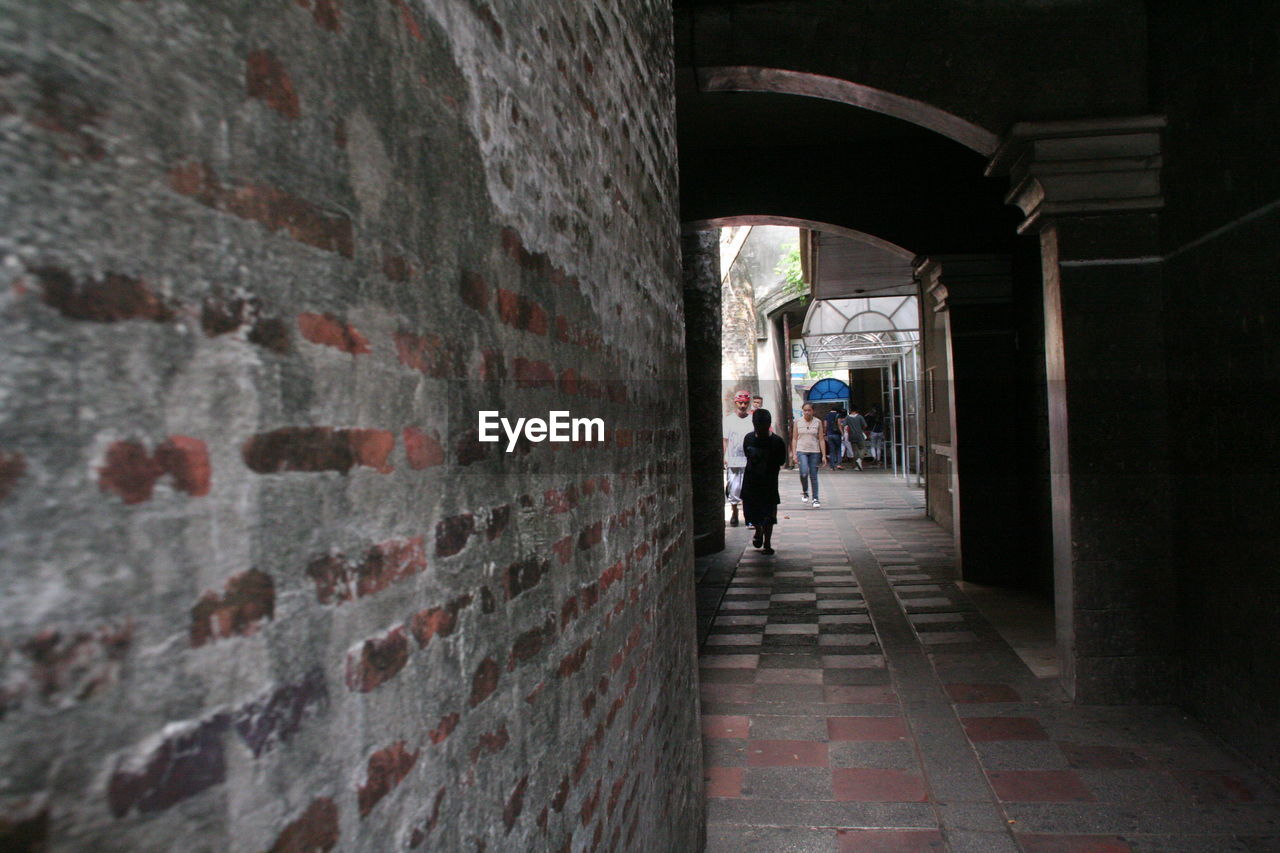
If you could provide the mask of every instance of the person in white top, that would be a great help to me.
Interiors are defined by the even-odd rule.
[[[722,431],[724,451],[724,464],[729,473],[726,495],[730,504],[732,514],[729,522],[730,526],[738,526],[740,499],[744,469],[747,461],[743,446],[744,438],[753,431],[750,409],[751,395],[745,391],[740,391],[735,394],[734,402],[735,408],[734,412],[724,417]]]
[[[814,406],[807,402],[802,407],[803,417],[795,421],[792,429],[791,454],[793,462],[798,462],[803,497],[804,501],[809,501],[809,488],[812,484],[812,504],[814,508],[820,508],[818,470],[826,461],[826,446],[823,440],[824,425],[822,421],[814,416]]]

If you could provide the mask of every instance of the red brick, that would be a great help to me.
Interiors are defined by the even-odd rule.
[[[551,547],[552,551],[557,555],[561,564],[567,563],[572,559],[574,542],[573,537],[569,536],[555,542]]]
[[[387,278],[398,283],[405,283],[409,281],[413,273],[413,267],[406,258],[400,255],[387,255],[382,258],[381,270]]]
[[[495,692],[500,675],[500,666],[491,658],[485,658],[478,666],[473,676],[472,688],[469,703],[470,707],[477,706]]]
[[[463,303],[476,310],[483,312],[487,310],[490,299],[489,287],[483,276],[475,272],[464,270],[461,276],[459,290]]]
[[[250,97],[260,99],[271,108],[290,119],[297,119],[300,115],[299,100],[291,78],[278,58],[268,50],[260,50],[251,51],[246,60],[246,94]]]
[[[169,186],[176,191],[214,209],[263,225],[271,231],[282,231],[296,241],[349,257],[354,255],[354,239],[352,222],[345,214],[326,211],[277,187],[251,183],[223,186],[209,166],[199,162],[187,162],[174,167],[169,173]]]
[[[919,775],[896,769],[846,768],[834,768],[832,772],[835,800],[842,802],[923,802],[927,798],[923,780]]]
[[[400,13],[401,19],[406,29],[414,39],[420,41],[425,38],[411,10],[405,0],[392,0]]]
[[[563,658],[558,668],[558,675],[563,678],[570,676],[579,671],[585,662],[586,657],[592,646],[592,640],[587,640],[572,653]]]
[[[1019,717],[969,717],[960,719],[969,739],[973,742],[1047,740],[1048,736],[1036,719]]]
[[[454,349],[439,335],[431,333],[417,334],[402,330],[395,333],[395,340],[398,360],[406,366],[435,378],[447,378],[453,376],[456,372]]]
[[[324,604],[349,602],[380,591],[395,583],[425,571],[427,567],[423,537],[405,540],[392,540],[372,546],[361,562],[353,564],[340,554],[319,556],[308,565],[307,574],[315,582],[318,601]]]
[[[385,430],[365,429],[337,429],[330,427],[287,427],[249,437],[242,446],[242,459],[251,470],[264,474],[288,471],[313,472],[334,471],[345,474],[354,466],[371,467],[383,474],[394,470],[388,461],[395,444],[395,435]]]
[[[425,609],[415,614],[410,620],[410,630],[421,647],[425,647],[434,636],[449,636],[455,628],[459,611],[472,603],[473,599],[471,595],[467,594],[454,599],[445,606]]]
[[[332,32],[338,32],[341,28],[340,0],[295,0],[296,5],[311,12],[317,25]]]
[[[833,741],[894,741],[907,739],[909,733],[902,717],[832,717],[827,720],[829,739]]]
[[[987,773],[991,785],[1000,800],[1006,802],[1092,802],[1096,799],[1075,773],[1070,771],[992,771]]]
[[[514,372],[518,388],[549,388],[555,385],[555,372],[546,361],[536,361],[517,356],[514,362]]]
[[[437,744],[445,740],[455,729],[460,719],[460,715],[456,712],[444,716],[440,720],[436,728],[429,731],[428,736],[433,744]]]
[[[507,600],[511,600],[539,584],[547,573],[548,567],[546,561],[533,557],[529,557],[511,564],[505,570],[503,580]]]
[[[464,513],[459,515],[446,518],[439,521],[436,527],[436,556],[441,557],[449,557],[460,553],[466,546],[475,529],[474,516],[470,513]]]
[[[522,295],[499,287],[497,293],[499,318],[508,325],[540,335],[546,335],[548,327],[547,315],[539,305]]]
[[[227,579],[224,593],[220,596],[212,591],[206,592],[191,610],[190,640],[193,647],[198,647],[222,638],[253,635],[263,620],[273,618],[275,593],[273,580],[270,576],[256,569],[250,569]]]
[[[186,436],[170,436],[156,449],[154,457],[161,470],[173,477],[174,487],[193,496],[203,496],[209,494],[211,475],[211,464],[205,443],[198,439]]]
[[[702,719],[702,734],[704,738],[747,738],[749,734],[749,725],[748,718],[744,716],[733,716],[711,715],[703,714]]]
[[[332,850],[337,844],[340,836],[339,811],[333,800],[326,798],[316,798],[300,816],[285,827],[268,853],[315,853]]]
[[[306,312],[299,315],[297,319],[299,330],[304,338],[316,344],[335,348],[354,355],[370,353],[367,339],[354,327],[335,316],[327,313],[322,314]]]
[[[69,319],[108,323],[135,320],[162,322],[174,320],[175,312],[139,278],[112,272],[105,273],[101,279],[83,278],[78,283],[68,271],[54,266],[31,269],[42,286],[42,301]]]
[[[828,765],[827,745],[822,742],[791,740],[754,740],[748,745],[747,760],[749,766],[771,766],[778,767],[797,766],[824,767]]]
[[[150,500],[155,484],[164,472],[159,464],[140,443],[133,441],[116,441],[107,449],[103,465],[98,469],[100,489],[117,494],[128,506]]]
[[[507,668],[509,672],[514,670],[519,663],[531,658],[543,649],[544,641],[544,633],[542,627],[535,627],[519,635],[513,643]]]
[[[982,703],[1015,702],[1020,701],[1020,696],[1012,687],[1002,684],[971,684],[958,683],[945,685],[945,689],[954,703]]]
[[[430,833],[434,830],[438,823],[441,805],[447,792],[446,786],[441,786],[435,794],[430,815],[422,825],[414,828],[410,836],[409,849],[417,849],[425,842]]]
[[[504,723],[495,732],[481,733],[477,739],[477,744],[471,751],[469,756],[472,766],[476,763],[482,754],[495,754],[503,750],[511,740],[507,727]]]
[[[444,448],[435,433],[426,433],[413,427],[406,427],[403,431],[403,439],[408,463],[411,469],[420,470],[441,465],[445,462],[445,455]]]
[[[257,699],[242,705],[233,712],[231,721],[235,730],[256,758],[272,751],[299,731],[305,718],[327,708],[329,698],[324,670],[317,666],[308,671],[300,680],[278,686]]]
[[[1175,769],[1173,772],[1179,783],[1201,803],[1249,803],[1263,801],[1275,802],[1277,793],[1264,782],[1247,774],[1242,773],[1207,770]]]
[[[26,461],[22,454],[15,452],[6,452],[0,451],[0,501],[4,500],[13,492],[17,483],[26,473]]]
[[[84,630],[71,633],[56,629],[43,630],[22,643],[19,648],[30,661],[29,681],[39,697],[50,702],[65,694],[80,700],[91,698],[117,682],[120,668],[132,644],[134,626],[132,620],[119,624],[102,625],[95,630]]]
[[[36,808],[31,805],[23,804],[16,809],[0,814],[0,849],[17,853],[42,853],[48,849],[49,833],[51,823],[49,810],[47,806]]]
[[[365,782],[357,788],[358,811],[363,820],[381,800],[403,781],[417,761],[420,751],[408,752],[403,741],[399,741],[373,754],[368,761]]]
[[[601,522],[597,522],[583,529],[579,536],[577,546],[579,550],[586,550],[603,541],[603,526]]]
[[[506,529],[510,521],[512,508],[510,504],[489,508],[489,520],[485,529],[486,538],[491,541],[499,537]]]
[[[247,328],[245,340],[278,353],[287,353],[290,349],[289,329],[279,317],[263,316],[264,307],[261,299],[254,297],[239,296],[227,299],[215,294],[205,297],[201,304],[200,321],[202,329],[207,336],[214,337]]]
[[[399,673],[407,663],[410,647],[403,627],[395,627],[379,637],[369,638],[362,643],[359,650],[348,653],[346,664],[346,684],[350,690],[363,693],[370,692]]]
[[[508,799],[504,807],[503,820],[506,832],[510,832],[522,812],[524,796],[528,783],[528,776],[524,776],[517,784]]]
[[[104,114],[102,109],[77,93],[70,91],[47,76],[42,75],[35,80],[40,96],[28,117],[33,126],[58,134],[72,145],[71,150],[58,146],[58,153],[63,159],[71,161],[82,159],[90,161],[101,161],[106,155],[107,151],[99,137],[98,129]],[[13,108],[6,102],[0,109],[6,113]]]
[[[227,714],[218,714],[167,738],[149,754],[138,770],[117,765],[107,783],[107,803],[115,818],[122,818],[135,808],[142,814],[162,811],[226,780],[226,769],[223,736],[229,725]]]

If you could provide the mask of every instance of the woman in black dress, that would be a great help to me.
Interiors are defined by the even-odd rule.
[[[754,431],[744,438],[743,446],[747,461],[744,472],[741,496],[746,522],[755,526],[754,546],[762,549],[762,553],[772,554],[771,539],[772,531],[777,522],[776,510],[779,503],[778,482],[779,470],[787,459],[787,449],[784,440],[770,433],[771,415],[768,410],[758,409],[752,414]]]

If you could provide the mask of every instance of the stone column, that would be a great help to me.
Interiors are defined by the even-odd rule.
[[[699,556],[723,550],[725,543],[723,507],[721,368],[721,281],[718,230],[687,233],[682,238],[683,296],[684,300],[690,449],[695,554]]]
[[[1161,272],[1157,238],[1163,117],[1016,124],[988,166],[988,174],[1009,174],[1013,187],[1007,199],[1027,215],[1018,231],[1039,234],[1042,254],[1050,432],[1056,620],[1064,686],[1077,701],[1101,703],[1170,702],[1175,687],[1174,586],[1168,559],[1170,413],[1166,397]]]
[[[1014,446],[1017,441],[1017,380],[1014,355],[1011,264],[1007,255],[948,255],[916,260],[916,273],[935,316],[934,333],[926,337],[929,353],[928,366],[936,365],[935,410],[930,422],[935,434],[950,436],[946,442],[930,437],[931,471],[947,468],[934,456],[949,455],[951,522],[959,567],[965,580],[983,583],[1010,583],[1019,575],[1017,526],[1008,522],[1017,513],[1018,484]],[[945,492],[930,483],[930,499],[941,500]],[[940,422],[943,402],[936,398],[945,393],[945,424]]]

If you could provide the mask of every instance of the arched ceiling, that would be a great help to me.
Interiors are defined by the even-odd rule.
[[[679,74],[677,83],[678,135],[681,177],[681,213],[684,221],[765,214],[828,223],[874,235],[918,254],[1007,251],[1020,220],[1016,210],[1004,204],[1008,181],[983,177],[986,158],[958,142],[906,121],[825,99],[773,93],[701,92],[694,74]]]
[[[961,5],[911,0],[673,0],[682,216],[685,221],[749,215],[774,215],[825,222],[873,234],[921,254],[1008,252],[1019,214],[1004,205],[1005,181],[983,178],[984,163],[996,139],[1017,121],[1144,114],[1148,106],[1143,0],[974,0]]]

